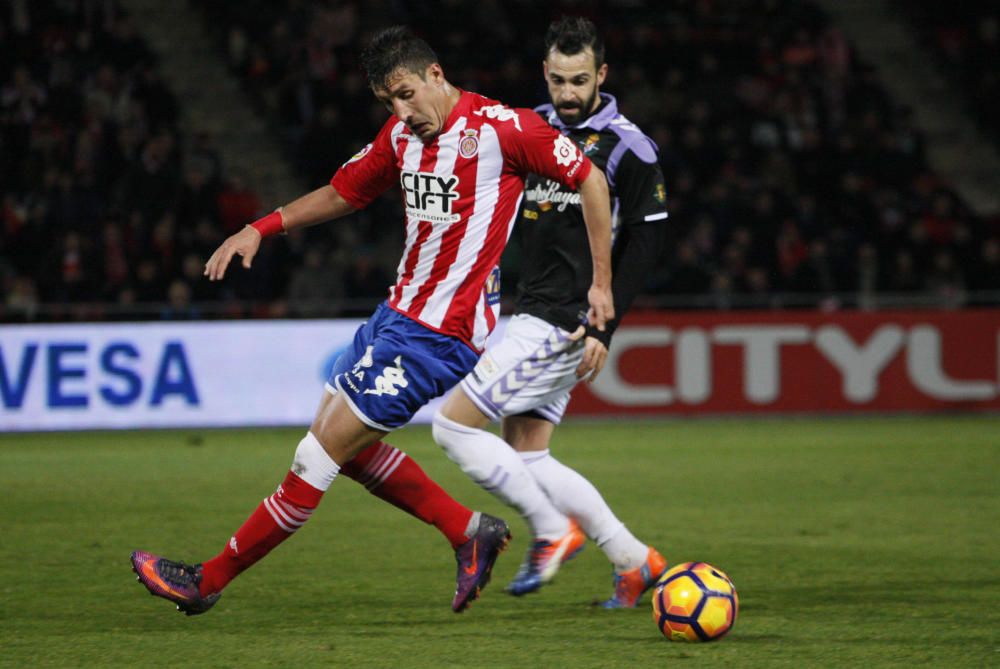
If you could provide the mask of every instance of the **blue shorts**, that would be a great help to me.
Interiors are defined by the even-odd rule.
[[[442,395],[454,386],[474,368],[479,355],[458,338],[438,333],[395,311],[383,302],[377,308],[369,320],[358,329],[352,343],[334,364],[328,383],[341,393],[359,419],[370,427],[385,431],[390,431],[405,425],[419,409],[432,399]]]

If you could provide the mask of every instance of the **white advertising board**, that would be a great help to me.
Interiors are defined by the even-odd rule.
[[[312,420],[333,361],[350,342],[361,320],[333,320],[325,321],[244,321],[224,322],[49,325],[0,326],[0,431],[27,431],[114,428],[259,426],[271,425],[307,426]],[[424,408],[414,420],[428,423],[440,400]]]

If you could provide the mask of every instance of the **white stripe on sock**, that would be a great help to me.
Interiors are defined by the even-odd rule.
[[[376,456],[365,469],[369,476],[373,476],[373,473],[379,469],[387,458],[395,448],[391,447],[384,443],[381,443]]]
[[[308,520],[313,511],[302,508],[276,498],[272,500],[279,508],[291,521],[296,522],[301,525]]]
[[[366,486],[370,489],[384,482],[388,477],[399,465],[405,456],[405,454],[397,449],[392,448],[393,453],[386,460],[378,469],[372,473],[372,481]]]
[[[276,510],[272,505],[270,497],[264,499],[264,504],[265,508],[279,527],[289,533],[294,533],[295,529],[288,526]]]
[[[371,489],[380,485],[390,478],[395,470],[401,465],[405,458],[405,454],[400,451],[399,456],[386,472],[382,475],[380,479],[369,488]]]
[[[287,506],[283,504],[272,496],[269,500],[274,510],[284,521],[289,526],[298,529],[305,522],[293,518],[289,512]]]

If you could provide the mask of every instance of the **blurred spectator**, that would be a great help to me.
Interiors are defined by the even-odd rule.
[[[140,260],[136,269],[136,278],[133,288],[135,301],[143,303],[163,303],[166,298],[166,281],[161,272],[159,264],[155,258],[149,257]]]
[[[791,285],[793,292],[808,293],[817,293],[828,295],[836,292],[839,288],[835,269],[831,261],[827,241],[820,239],[815,239],[809,245],[808,254],[805,260],[797,269],[791,279]]]
[[[369,298],[373,303],[387,298],[389,288],[393,283],[392,278],[379,267],[371,251],[367,249],[359,249],[346,273],[343,280],[345,293],[353,298]]]
[[[338,269],[338,264],[330,261],[319,248],[310,248],[305,253],[302,261],[295,270],[290,282],[289,295],[290,308],[295,315],[306,317],[314,317],[323,315],[324,311],[323,303],[344,298],[344,283]]]
[[[242,176],[235,174],[227,179],[217,197],[217,204],[223,232],[227,235],[231,234],[251,223],[261,215],[261,204],[255,192],[248,187]]]
[[[915,264],[912,254],[903,248],[896,252],[893,262],[893,266],[886,281],[886,286],[889,291],[896,293],[909,293],[917,291],[923,286]]]
[[[858,248],[856,287],[858,298],[858,307],[869,310],[877,305],[876,295],[881,287],[881,280],[877,252],[874,246],[868,242]]]
[[[33,321],[39,305],[39,299],[37,287],[33,279],[22,275],[11,277],[5,284],[4,291],[6,295],[4,305],[8,317],[16,321]]]
[[[938,250],[934,256],[930,271],[925,280],[925,287],[938,302],[944,306],[954,307],[961,306],[965,300],[965,282],[961,272],[955,262],[953,254],[948,250]]]
[[[980,256],[975,264],[975,270],[973,274],[972,287],[979,290],[988,291],[1000,291],[1000,241],[996,238],[990,238],[983,245]]]
[[[192,302],[192,292],[190,286],[183,279],[176,279],[170,283],[167,292],[167,305],[160,313],[160,320],[198,320],[201,316],[201,312]]]
[[[696,295],[706,293],[711,284],[711,276],[704,266],[704,262],[699,258],[695,247],[691,241],[685,241],[677,246],[675,267],[665,288],[668,293],[683,295]]]

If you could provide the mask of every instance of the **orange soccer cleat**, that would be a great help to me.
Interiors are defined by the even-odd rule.
[[[613,596],[601,604],[605,608],[635,608],[643,593],[655,585],[658,579],[667,570],[667,563],[660,553],[653,548],[649,547],[646,561],[640,566],[624,572],[614,574],[614,585],[615,591]]]

